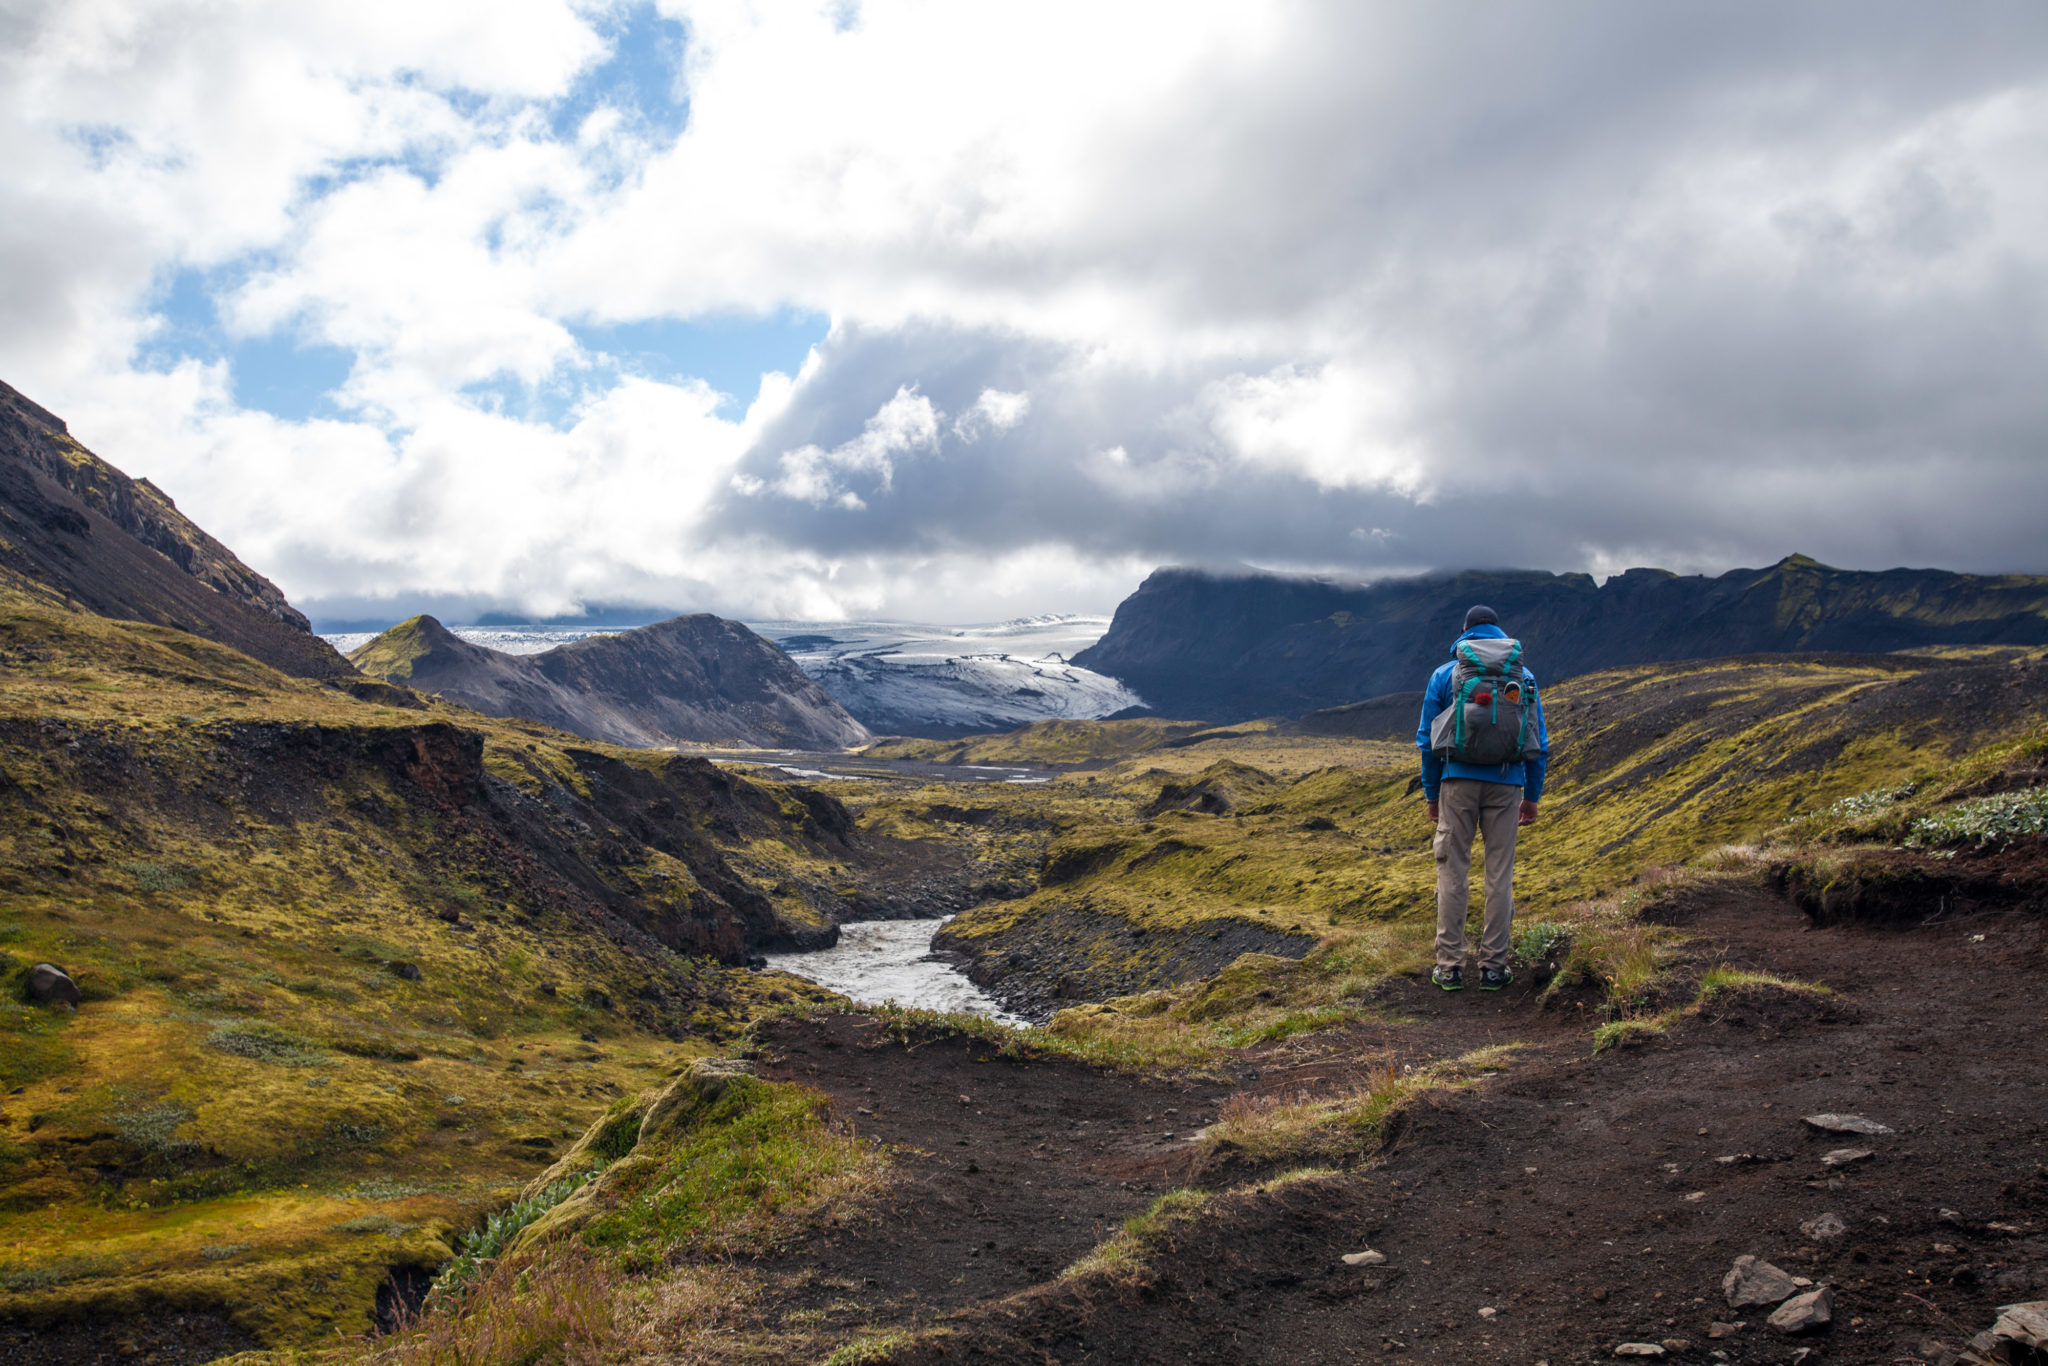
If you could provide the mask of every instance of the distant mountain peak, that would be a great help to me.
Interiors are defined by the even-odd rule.
[[[491,715],[527,717],[594,739],[641,748],[689,742],[837,750],[868,742],[871,734],[779,649],[741,624],[701,612],[615,633],[594,635],[531,655],[509,655],[463,640],[429,614],[409,618],[355,649],[349,659],[366,673],[432,692]]]

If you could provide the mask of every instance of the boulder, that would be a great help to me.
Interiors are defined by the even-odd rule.
[[[71,977],[62,968],[44,961],[31,967],[25,979],[25,988],[29,999],[39,1004],[61,1003],[75,1008],[81,1001],[80,992]]]
[[[1737,1259],[1723,1280],[1723,1289],[1730,1307],[1738,1309],[1751,1306],[1776,1305],[1792,1296],[1798,1288],[1789,1274],[1778,1268],[1753,1256],[1745,1255]]]
[[[1793,1297],[1780,1306],[1767,1320],[1769,1326],[1785,1333],[1798,1333],[1829,1324],[1832,1316],[1832,1291],[1830,1287],[1822,1286]]]

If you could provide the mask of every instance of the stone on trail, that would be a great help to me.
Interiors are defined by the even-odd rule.
[[[1767,1320],[1770,1327],[1789,1333],[1797,1333],[1829,1323],[1832,1316],[1832,1288],[1823,1286],[1788,1299]]]
[[[2038,1350],[2048,1349],[2048,1300],[2003,1305],[1997,1310],[2000,1316],[1990,1331],[1995,1338]]]
[[[1719,1321],[1711,1321],[1706,1334],[1711,1339],[1720,1340],[1731,1336],[1738,1331],[1747,1326],[1747,1321],[1739,1321],[1731,1323]]]
[[[1895,1131],[1891,1128],[1859,1115],[1847,1114],[1822,1113],[1804,1117],[1804,1122],[1817,1129],[1828,1132],[1851,1133],[1872,1136],[1892,1135]]]
[[[1799,1226],[1802,1234],[1810,1240],[1819,1241],[1829,1241],[1844,1235],[1847,1230],[1846,1222],[1837,1214],[1830,1211],[1803,1222]]]
[[[1615,1348],[1614,1355],[1618,1357],[1663,1357],[1667,1350],[1660,1344],[1637,1342],[1623,1342]]]
[[[29,997],[38,1003],[60,1002],[74,1008],[80,1003],[81,997],[75,982],[65,971],[56,965],[45,962],[35,964],[27,973],[26,986]]]
[[[1737,1258],[1721,1284],[1730,1307],[1738,1309],[1751,1306],[1776,1305],[1794,1294],[1797,1288],[1790,1274],[1749,1254]]]
[[[1874,1155],[1874,1149],[1841,1148],[1829,1151],[1820,1158],[1822,1165],[1830,1167],[1841,1166],[1868,1159]]]
[[[1365,1249],[1360,1251],[1343,1255],[1342,1261],[1345,1265],[1355,1267],[1383,1265],[1387,1259],[1383,1253],[1370,1249]]]

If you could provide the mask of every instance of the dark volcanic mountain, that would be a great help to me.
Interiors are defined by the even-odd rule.
[[[699,613],[612,635],[595,636],[534,655],[508,655],[462,641],[431,616],[418,616],[393,627],[348,656],[364,672],[450,699],[490,715],[527,717],[597,740],[638,747],[685,743],[726,743],[806,749],[837,749],[866,743],[873,736],[778,648],[738,623]]]
[[[1122,680],[1160,715],[1226,722],[1273,715],[1295,715],[1419,689],[1443,658],[1470,604],[1493,605],[1509,632],[1525,640],[1538,679],[1552,681],[1617,666],[1764,652],[1811,651],[1889,652],[1939,644],[2048,644],[2048,577],[1967,575],[1932,570],[1842,571],[1796,554],[1764,570],[1736,570],[1713,578],[1637,568],[1597,585],[1588,575],[1523,571],[1477,572],[1363,585],[1258,572],[1169,568],[1156,571],[1121,605],[1102,641],[1075,656],[1076,663]]]
[[[71,437],[65,423],[0,382],[0,577],[54,591],[73,604],[101,616],[175,627],[239,650],[291,675],[319,678],[353,675],[346,661],[318,636],[272,583],[243,564],[232,552],[180,514],[169,497],[145,480],[135,480],[99,459]]]

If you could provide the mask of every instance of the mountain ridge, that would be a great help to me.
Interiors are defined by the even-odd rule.
[[[596,635],[532,655],[508,655],[466,642],[424,613],[398,624],[350,653],[349,660],[368,674],[448,698],[490,715],[528,717],[595,740],[637,747],[690,743],[725,743],[811,749],[840,749],[868,742],[870,733],[776,647],[741,624],[708,614],[689,615],[615,634]]]
[[[147,480],[129,477],[78,443],[62,420],[0,381],[0,578],[35,595],[52,595],[97,615],[177,628],[234,648],[291,675],[315,678],[348,678],[355,672],[270,582],[177,510],[171,498]]]
[[[1157,715],[1195,717],[1223,723],[1270,715],[1298,715],[1416,689],[1443,659],[1469,605],[1481,602],[1496,608],[1507,631],[1526,641],[1537,677],[1551,682],[1612,667],[1759,653],[1834,651],[1877,653],[1936,645],[2048,644],[2048,577],[1967,575],[1938,570],[1849,571],[1796,554],[1762,570],[1738,569],[1712,578],[1637,567],[1597,585],[1590,575],[1511,570],[1475,571],[1362,584],[1262,572],[1168,567],[1156,571],[1119,607],[1103,640],[1076,655],[1075,662],[1117,678],[1145,697]]]

